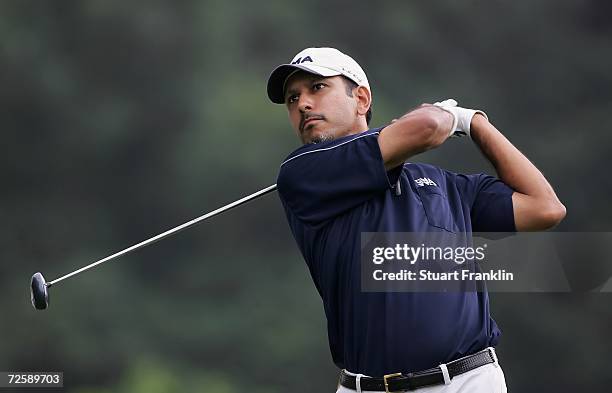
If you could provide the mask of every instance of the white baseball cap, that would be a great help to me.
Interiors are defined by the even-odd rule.
[[[290,63],[280,65],[273,70],[268,80],[267,89],[268,96],[273,103],[282,104],[285,100],[285,85],[290,76],[296,72],[302,70],[310,73],[327,77],[343,75],[356,83],[360,86],[366,86],[370,91],[370,86],[364,71],[354,59],[334,48],[320,47],[306,48],[300,52],[294,57]]]

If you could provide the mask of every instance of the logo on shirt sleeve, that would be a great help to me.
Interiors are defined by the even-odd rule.
[[[417,187],[422,187],[426,185],[432,186],[436,186],[437,188],[437,184],[434,181],[429,178],[417,178],[419,179],[415,179],[415,184],[416,182]]]

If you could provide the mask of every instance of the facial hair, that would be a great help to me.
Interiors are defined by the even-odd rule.
[[[316,144],[320,143],[327,142],[334,140],[335,138],[332,134],[324,133],[326,134],[321,134],[316,136],[312,139],[311,139],[309,143],[314,144]]]

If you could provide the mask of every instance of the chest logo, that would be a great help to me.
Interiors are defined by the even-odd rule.
[[[426,185],[432,186],[436,186],[437,188],[437,184],[434,181],[429,178],[417,178],[419,179],[415,179],[415,184],[416,182],[417,187],[422,187]]]

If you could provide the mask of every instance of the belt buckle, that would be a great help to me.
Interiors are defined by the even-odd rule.
[[[490,347],[486,348],[493,361],[494,366],[498,368],[499,364],[495,349],[492,347]]]
[[[388,379],[391,378],[397,377],[402,375],[402,373],[395,373],[391,374],[387,374],[383,376],[384,384],[386,393],[393,393],[389,391],[388,383]]]

